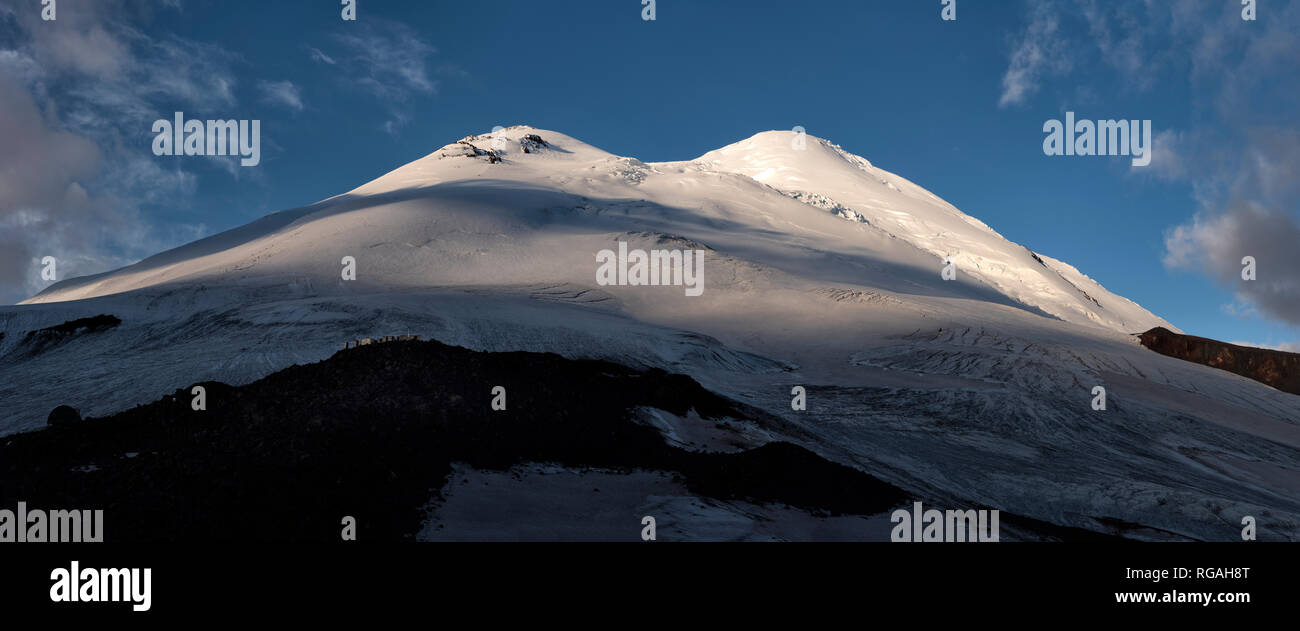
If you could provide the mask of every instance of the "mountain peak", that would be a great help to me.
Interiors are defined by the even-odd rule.
[[[845,151],[841,146],[830,141],[801,131],[787,130],[769,130],[756,133],[748,138],[731,144],[714,151],[709,154],[725,154],[746,151],[762,151],[787,156],[793,160],[806,159],[810,156],[824,155],[829,154],[856,164],[862,164],[869,167],[871,163],[864,158]]]
[[[515,125],[492,131],[467,136],[443,146],[424,157],[404,165],[351,191],[355,195],[370,195],[476,177],[516,177],[520,175],[507,176],[498,169],[550,170],[557,167],[556,163],[568,163],[572,166],[609,160],[616,156],[565,134],[526,125]],[[532,158],[545,158],[539,161]]]
[[[879,171],[866,159],[848,152],[830,141],[800,132],[772,130],[758,133],[746,139],[707,153],[693,161],[713,169],[743,174],[763,183],[779,188],[793,190],[807,190],[812,181],[823,182],[828,178],[861,178],[864,171],[875,178]]]

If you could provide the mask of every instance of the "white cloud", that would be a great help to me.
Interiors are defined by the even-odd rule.
[[[413,29],[401,23],[371,18],[354,33],[336,34],[335,39],[347,50],[344,62],[352,67],[357,81],[381,98],[406,98],[411,93],[434,93],[438,83],[431,78],[425,60],[437,51],[433,46],[423,41]]]
[[[1237,301],[1223,304],[1220,308],[1223,312],[1234,317],[1242,319],[1248,319],[1258,317],[1258,312],[1254,306],[1248,303]]]
[[[1181,179],[1187,172],[1188,160],[1193,158],[1186,154],[1192,150],[1192,136],[1190,132],[1168,129],[1156,133],[1152,140],[1151,163],[1144,167],[1133,165],[1129,169],[1134,174],[1153,175],[1168,180]]]
[[[44,256],[62,255],[69,250],[57,246],[69,244],[77,251],[92,249],[99,223],[112,219],[111,210],[88,198],[83,184],[97,176],[101,161],[100,151],[94,143],[83,137],[52,126],[29,95],[13,77],[0,71],[0,137],[5,141],[0,147],[0,292],[12,294],[19,288],[29,289],[40,276],[34,272],[34,263]]]
[[[466,76],[464,72],[453,65],[442,63],[431,73],[427,60],[437,52],[436,48],[422,39],[417,32],[402,23],[375,18],[371,18],[332,37],[337,49],[328,53],[314,47],[306,46],[311,58],[315,62],[343,68],[338,76],[361,87],[384,103],[389,109],[389,117],[381,126],[382,130],[391,135],[408,122],[409,116],[403,113],[404,106],[417,96],[437,94],[439,83],[432,75]]]
[[[132,94],[163,99],[176,99],[191,105],[216,109],[232,107],[237,101],[234,91],[237,81],[230,66],[239,58],[220,46],[171,37],[161,40],[143,39],[142,44],[147,47],[146,58],[136,60],[136,68],[142,81],[132,88]]]
[[[264,100],[276,104],[282,105],[296,111],[302,111],[304,107],[299,88],[292,82],[287,80],[281,81],[264,81],[259,81],[258,85]]]
[[[337,63],[333,58],[316,48],[307,46],[309,53],[312,60],[320,63],[324,63],[328,65],[336,65]]]
[[[1244,202],[1221,213],[1199,214],[1189,223],[1177,226],[1167,233],[1165,262],[1167,266],[1197,269],[1235,291],[1239,301],[1257,309],[1264,315],[1295,325],[1300,325],[1300,247],[1300,223],[1289,213],[1271,211],[1256,205]],[[1255,280],[1242,279],[1243,258],[1249,256],[1255,259]]]
[[[1046,77],[1067,73],[1071,67],[1071,59],[1060,31],[1060,18],[1050,5],[1037,3],[1034,7],[1029,25],[1012,53],[1009,67],[1002,78],[1002,92],[999,101],[999,108],[1024,103],[1027,98],[1038,90],[1040,82]]]
[[[1294,61],[1295,26],[1300,2],[1274,2],[1256,23],[1242,25],[1239,3],[1196,0],[1146,0],[1142,2],[1115,2],[1108,0],[1026,1],[1030,17],[1028,24],[1015,40],[1003,78],[999,106],[1022,104],[1052,78],[1072,77],[1077,71],[1093,72],[1108,67],[1116,76],[1103,78],[1105,90],[1145,91],[1172,72],[1185,77],[1191,89],[1210,95],[1203,100],[1225,115],[1242,115],[1243,95],[1271,80],[1262,70]]]
[[[1128,86],[1145,89],[1150,87],[1155,76],[1149,69],[1150,54],[1144,41],[1146,35],[1161,30],[1158,25],[1152,24],[1154,9],[1148,2],[1145,15],[1137,15],[1129,10],[1134,5],[1115,3],[1111,0],[1084,0],[1082,13],[1088,25],[1089,35],[1100,53],[1100,58],[1126,78]]]

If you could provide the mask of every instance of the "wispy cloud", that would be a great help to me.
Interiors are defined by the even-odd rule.
[[[430,77],[426,62],[427,58],[437,52],[433,46],[423,41],[414,30],[402,23],[372,18],[358,28],[358,33],[337,34],[334,39],[345,49],[344,62],[352,68],[355,80],[381,98],[405,98],[412,93],[435,93],[438,83]]]
[[[428,60],[438,52],[435,47],[422,39],[416,31],[403,23],[376,18],[371,18],[343,33],[334,35],[328,52],[312,46],[306,46],[311,59],[318,63],[341,68],[340,79],[360,88],[373,96],[388,108],[388,118],[379,126],[386,134],[395,135],[410,119],[404,111],[413,98],[438,94],[439,82],[434,75],[465,76],[464,72],[453,65],[444,62],[431,71]]]
[[[299,88],[292,82],[287,80],[279,81],[272,81],[262,80],[257,84],[264,100],[271,103],[281,105],[295,111],[302,111],[304,107]]]
[[[1050,4],[1037,4],[1032,6],[1032,14],[1028,26],[1012,52],[1009,66],[1003,77],[999,108],[1024,103],[1029,96],[1038,91],[1041,81],[1048,76],[1057,76],[1068,72],[1071,68],[1071,56],[1060,31],[1060,17]]]
[[[336,65],[337,63],[333,58],[315,47],[308,46],[307,48],[312,60],[319,63],[324,63],[328,65]]]
[[[1132,10],[1132,6],[1107,0],[1082,0],[1081,12],[1086,22],[1090,39],[1094,42],[1101,59],[1127,79],[1129,88],[1149,89],[1156,75],[1147,72],[1153,52],[1147,40],[1152,36],[1159,37],[1160,28],[1150,24],[1152,10],[1148,8],[1143,16]]]

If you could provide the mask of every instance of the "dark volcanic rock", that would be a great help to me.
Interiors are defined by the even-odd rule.
[[[68,321],[58,325],[26,333],[28,337],[43,335],[53,335],[57,334],[66,335],[80,332],[79,329],[86,329],[86,332],[97,332],[115,327],[121,324],[121,319],[108,314],[101,314],[96,316]]]
[[[54,347],[76,336],[101,332],[115,327],[121,324],[121,320],[113,315],[101,314],[96,316],[68,321],[61,324],[37,330],[30,331],[25,334],[21,342],[20,351],[29,354],[36,354]]]
[[[75,424],[81,422],[82,418],[78,410],[66,405],[60,405],[51,411],[47,420],[48,425],[52,427]]]
[[[291,367],[243,387],[205,382],[207,411],[193,411],[188,388],[119,414],[0,440],[0,507],[24,500],[32,505],[104,508],[106,541],[160,541],[339,540],[340,518],[355,516],[366,541],[409,539],[419,530],[430,500],[438,496],[454,463],[462,462],[478,469],[503,470],[529,461],[624,471],[651,470],[676,473],[691,492],[709,497],[784,504],[823,514],[876,514],[908,503],[908,494],[859,470],[828,461],[803,447],[779,442],[737,454],[692,452],[667,445],[656,429],[636,421],[636,409],[647,406],[686,416],[692,408],[708,424],[741,417],[782,432],[782,420],[711,393],[690,378],[657,370],[641,371],[608,362],[569,360],[553,354],[476,352],[432,342],[392,342],[345,350],[320,363]],[[507,388],[507,410],[491,410],[492,390],[497,385]]]
[[[490,149],[482,149],[464,139],[443,148],[438,157],[443,158],[466,157],[483,159],[492,164],[499,163],[502,161],[500,155],[497,151]]]
[[[536,134],[529,134],[524,136],[520,140],[520,144],[524,153],[533,153],[542,149],[550,147],[549,143]]]
[[[1229,371],[1266,384],[1288,393],[1300,394],[1300,354],[1230,344],[1206,338],[1175,333],[1162,327],[1157,327],[1139,335],[1142,344],[1153,351],[1169,356]]]

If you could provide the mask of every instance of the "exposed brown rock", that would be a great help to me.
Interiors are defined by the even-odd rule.
[[[1221,369],[1264,383],[1284,392],[1300,395],[1300,354],[1230,344],[1211,339],[1175,333],[1162,327],[1156,327],[1139,335],[1142,344],[1153,351],[1169,356]]]

